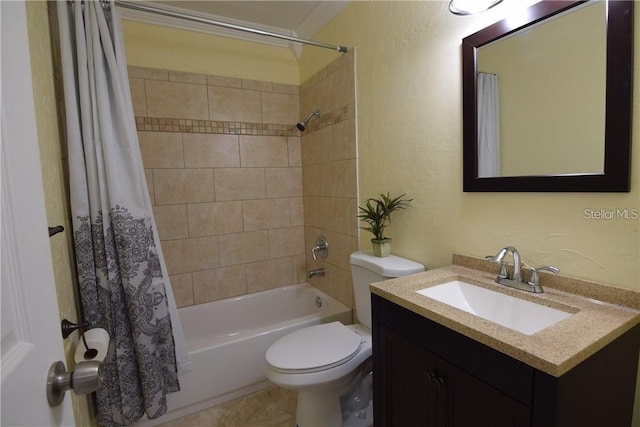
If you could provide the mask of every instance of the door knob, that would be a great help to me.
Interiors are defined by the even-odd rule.
[[[67,372],[64,362],[60,361],[54,362],[50,367],[47,378],[47,399],[50,406],[53,407],[60,405],[67,390],[72,390],[77,394],[86,394],[97,390],[102,382],[102,375],[101,362],[95,360],[91,361],[84,361],[76,364],[74,370]]]

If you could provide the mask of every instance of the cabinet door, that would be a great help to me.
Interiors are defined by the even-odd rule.
[[[433,389],[430,385],[429,373],[435,369],[435,356],[404,337],[381,325],[380,330],[380,353],[381,369],[375,371],[374,378],[380,381],[380,395],[374,397],[376,404],[382,405],[381,412],[382,420],[375,419],[375,426],[430,427],[436,427],[437,407],[434,403],[435,394]]]
[[[530,409],[522,404],[437,356],[393,330],[380,325],[380,369],[375,368],[375,374],[380,382],[379,395],[374,396],[377,405],[381,405],[380,411],[381,419],[375,419],[375,426],[395,427],[530,427]]]
[[[438,357],[434,374],[442,379],[440,390],[441,394],[446,394],[444,423],[439,423],[438,426],[449,427],[526,427],[530,426],[530,409],[521,403],[511,398],[492,387]]]

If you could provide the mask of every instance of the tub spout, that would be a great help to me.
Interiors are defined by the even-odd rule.
[[[325,276],[325,271],[324,267],[316,269],[308,271],[308,276],[307,276],[309,279],[314,277],[317,276]]]

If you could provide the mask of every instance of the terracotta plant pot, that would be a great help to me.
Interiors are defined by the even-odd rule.
[[[386,239],[379,240],[375,239],[371,239],[373,250],[374,255],[378,257],[389,257],[391,250],[391,246],[392,238],[384,238]]]

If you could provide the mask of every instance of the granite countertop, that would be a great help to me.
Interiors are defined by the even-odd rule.
[[[454,265],[372,284],[371,292],[403,307],[553,376],[559,377],[568,371],[640,322],[640,292],[563,276],[556,276],[540,273],[540,281],[545,293],[535,294],[509,288],[495,282],[497,268],[495,264],[474,258],[454,254]],[[459,280],[572,313],[570,317],[532,335],[526,335],[419,294],[417,290],[447,282],[453,280]]]

